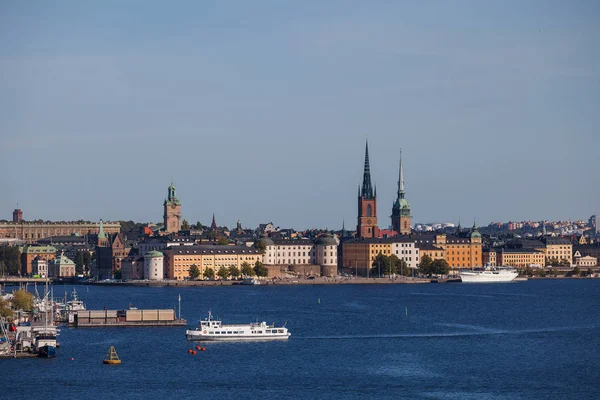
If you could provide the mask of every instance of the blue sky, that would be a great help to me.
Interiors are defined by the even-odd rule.
[[[580,219],[599,212],[600,96],[600,3],[594,1],[412,2],[378,1],[196,1],[182,2],[118,1],[86,2],[0,2],[0,152],[1,179],[0,218],[9,219],[18,201],[26,219],[128,219],[159,222],[168,184],[174,179],[185,219],[209,223],[214,211],[219,224],[232,226],[239,217],[245,227],[271,221],[282,227],[308,228],[356,225],[356,190],[362,178],[365,139],[369,141],[373,182],[377,185],[379,225],[386,228],[395,196],[399,151],[403,150],[407,196],[416,222],[471,220],[484,224],[496,220]]]

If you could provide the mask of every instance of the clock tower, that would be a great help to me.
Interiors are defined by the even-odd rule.
[[[168,188],[168,196],[164,203],[164,228],[163,228],[166,233],[174,233],[178,232],[181,228],[181,207],[180,203],[175,194],[176,189],[172,181],[171,184]]]
[[[362,190],[359,186],[358,195],[358,214],[357,237],[364,238],[377,238],[379,235],[379,231],[377,223],[376,187],[374,191],[371,183],[369,157],[368,150],[368,141],[366,144],[364,168]]]

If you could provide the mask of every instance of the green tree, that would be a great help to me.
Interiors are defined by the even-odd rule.
[[[254,242],[253,247],[260,251],[262,255],[263,254],[264,254],[266,250],[266,246],[264,242],[260,240],[258,240]]]
[[[431,276],[433,272],[432,269],[433,261],[429,255],[425,254],[421,258],[418,268],[419,273],[426,276]]]
[[[217,232],[212,230],[208,232],[207,237],[208,239],[212,241],[216,241],[217,237]]]
[[[254,276],[256,275],[255,272],[249,263],[245,262],[243,262],[241,266],[241,271],[242,275],[247,276]]]
[[[84,274],[87,275],[89,274],[91,267],[92,260],[92,256],[89,251],[85,251],[83,252],[84,268]]]
[[[84,259],[83,252],[79,251],[77,251],[74,258],[75,268],[76,275],[77,274],[83,274],[84,268]]]
[[[191,264],[189,271],[189,275],[191,279],[196,280],[200,275],[200,271],[198,267],[194,264],[192,266]]]
[[[122,271],[121,269],[117,269],[115,272],[114,277],[114,279],[118,280],[122,279]]]
[[[215,275],[213,268],[208,267],[210,268],[206,268],[203,274],[203,275],[205,279],[214,279]]]
[[[398,260],[397,269],[398,273],[403,276],[410,276],[411,274],[411,270],[407,263],[404,259],[400,259]]]
[[[182,222],[181,226],[181,230],[188,230],[190,229],[190,225],[188,221],[185,218]]]
[[[229,276],[229,272],[227,268],[225,266],[221,266],[217,272],[217,275],[223,280],[224,280]]]
[[[446,260],[444,259],[437,259],[433,261],[432,266],[432,272],[436,274],[443,275],[447,275],[449,271],[449,266]]]
[[[25,291],[26,290],[19,290],[14,293],[11,301],[13,309],[18,310],[30,311],[33,309],[34,299],[33,294]]]
[[[2,298],[1,296],[0,298],[0,317],[2,317],[9,318],[13,316],[13,311],[10,306],[10,303]]]
[[[256,276],[261,277],[267,277],[268,275],[268,268],[264,266],[265,265],[261,262],[257,260],[253,269],[256,274]]]
[[[239,277],[241,273],[239,269],[235,266],[231,265],[228,270],[229,274],[232,278],[237,278]]]
[[[198,220],[195,225],[195,228],[198,230],[202,230],[202,225]]]
[[[21,270],[21,253],[18,247],[12,246],[0,246],[0,261],[3,261],[5,266],[5,273],[9,275],[19,275]]]
[[[228,240],[224,237],[218,237],[217,242],[218,245],[227,245],[229,244]]]
[[[373,261],[369,272],[371,277],[376,277],[386,275],[391,268],[392,268],[391,263],[389,257],[379,253]]]
[[[577,266],[573,268],[572,273],[575,276],[579,276],[581,271],[580,272],[580,268]]]
[[[566,259],[562,258],[564,259],[561,259],[558,263],[559,266],[565,267],[569,267],[571,266],[570,262]]]

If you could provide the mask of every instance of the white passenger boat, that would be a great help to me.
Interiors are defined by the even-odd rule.
[[[513,267],[495,267],[487,266],[484,268],[480,268],[472,270],[460,270],[459,275],[462,282],[469,283],[480,283],[503,282],[509,282],[514,280],[518,276],[518,272]]]
[[[266,322],[261,322],[246,324],[239,324],[225,325],[220,321],[213,318],[209,310],[208,317],[200,321],[196,329],[186,329],[186,339],[192,341],[241,341],[264,340],[284,340],[289,338],[290,334],[284,324],[282,327],[275,327],[274,324],[268,326]]]
[[[260,281],[258,279],[254,278],[244,278],[242,281],[242,285],[260,285]]]

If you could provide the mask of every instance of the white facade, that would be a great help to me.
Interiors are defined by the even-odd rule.
[[[162,255],[158,256],[151,252],[145,255],[144,260],[144,278],[148,280],[162,280],[164,276],[164,266],[163,262],[164,258]]]
[[[267,265],[313,265],[317,263],[316,252],[316,246],[311,242],[307,240],[291,240],[287,241],[276,242],[275,244],[266,246],[266,250],[263,259],[263,263]]]
[[[399,259],[404,260],[407,264],[409,268],[417,268],[419,261],[419,249],[416,247],[414,242],[403,242],[398,242],[392,243],[392,254],[396,255]]]
[[[329,266],[337,266],[337,251],[338,245],[316,245],[317,263],[318,265]]]
[[[338,245],[326,244],[328,245],[317,244],[309,240],[302,239],[300,240],[282,240],[266,245],[263,261],[264,265],[314,265],[337,266],[337,251]]]
[[[192,246],[196,244],[195,241],[184,238],[171,239],[165,238],[151,238],[151,239],[144,241],[138,243],[138,248],[139,254],[145,254],[151,251],[158,251],[166,249],[170,247],[179,246]]]
[[[590,256],[585,256],[583,257],[577,257],[575,260],[575,264],[579,267],[592,267],[597,265],[597,258]]]
[[[36,257],[32,262],[32,274],[34,275],[38,275],[42,278],[47,278],[48,276],[48,264],[47,260],[44,259],[39,257]]]

